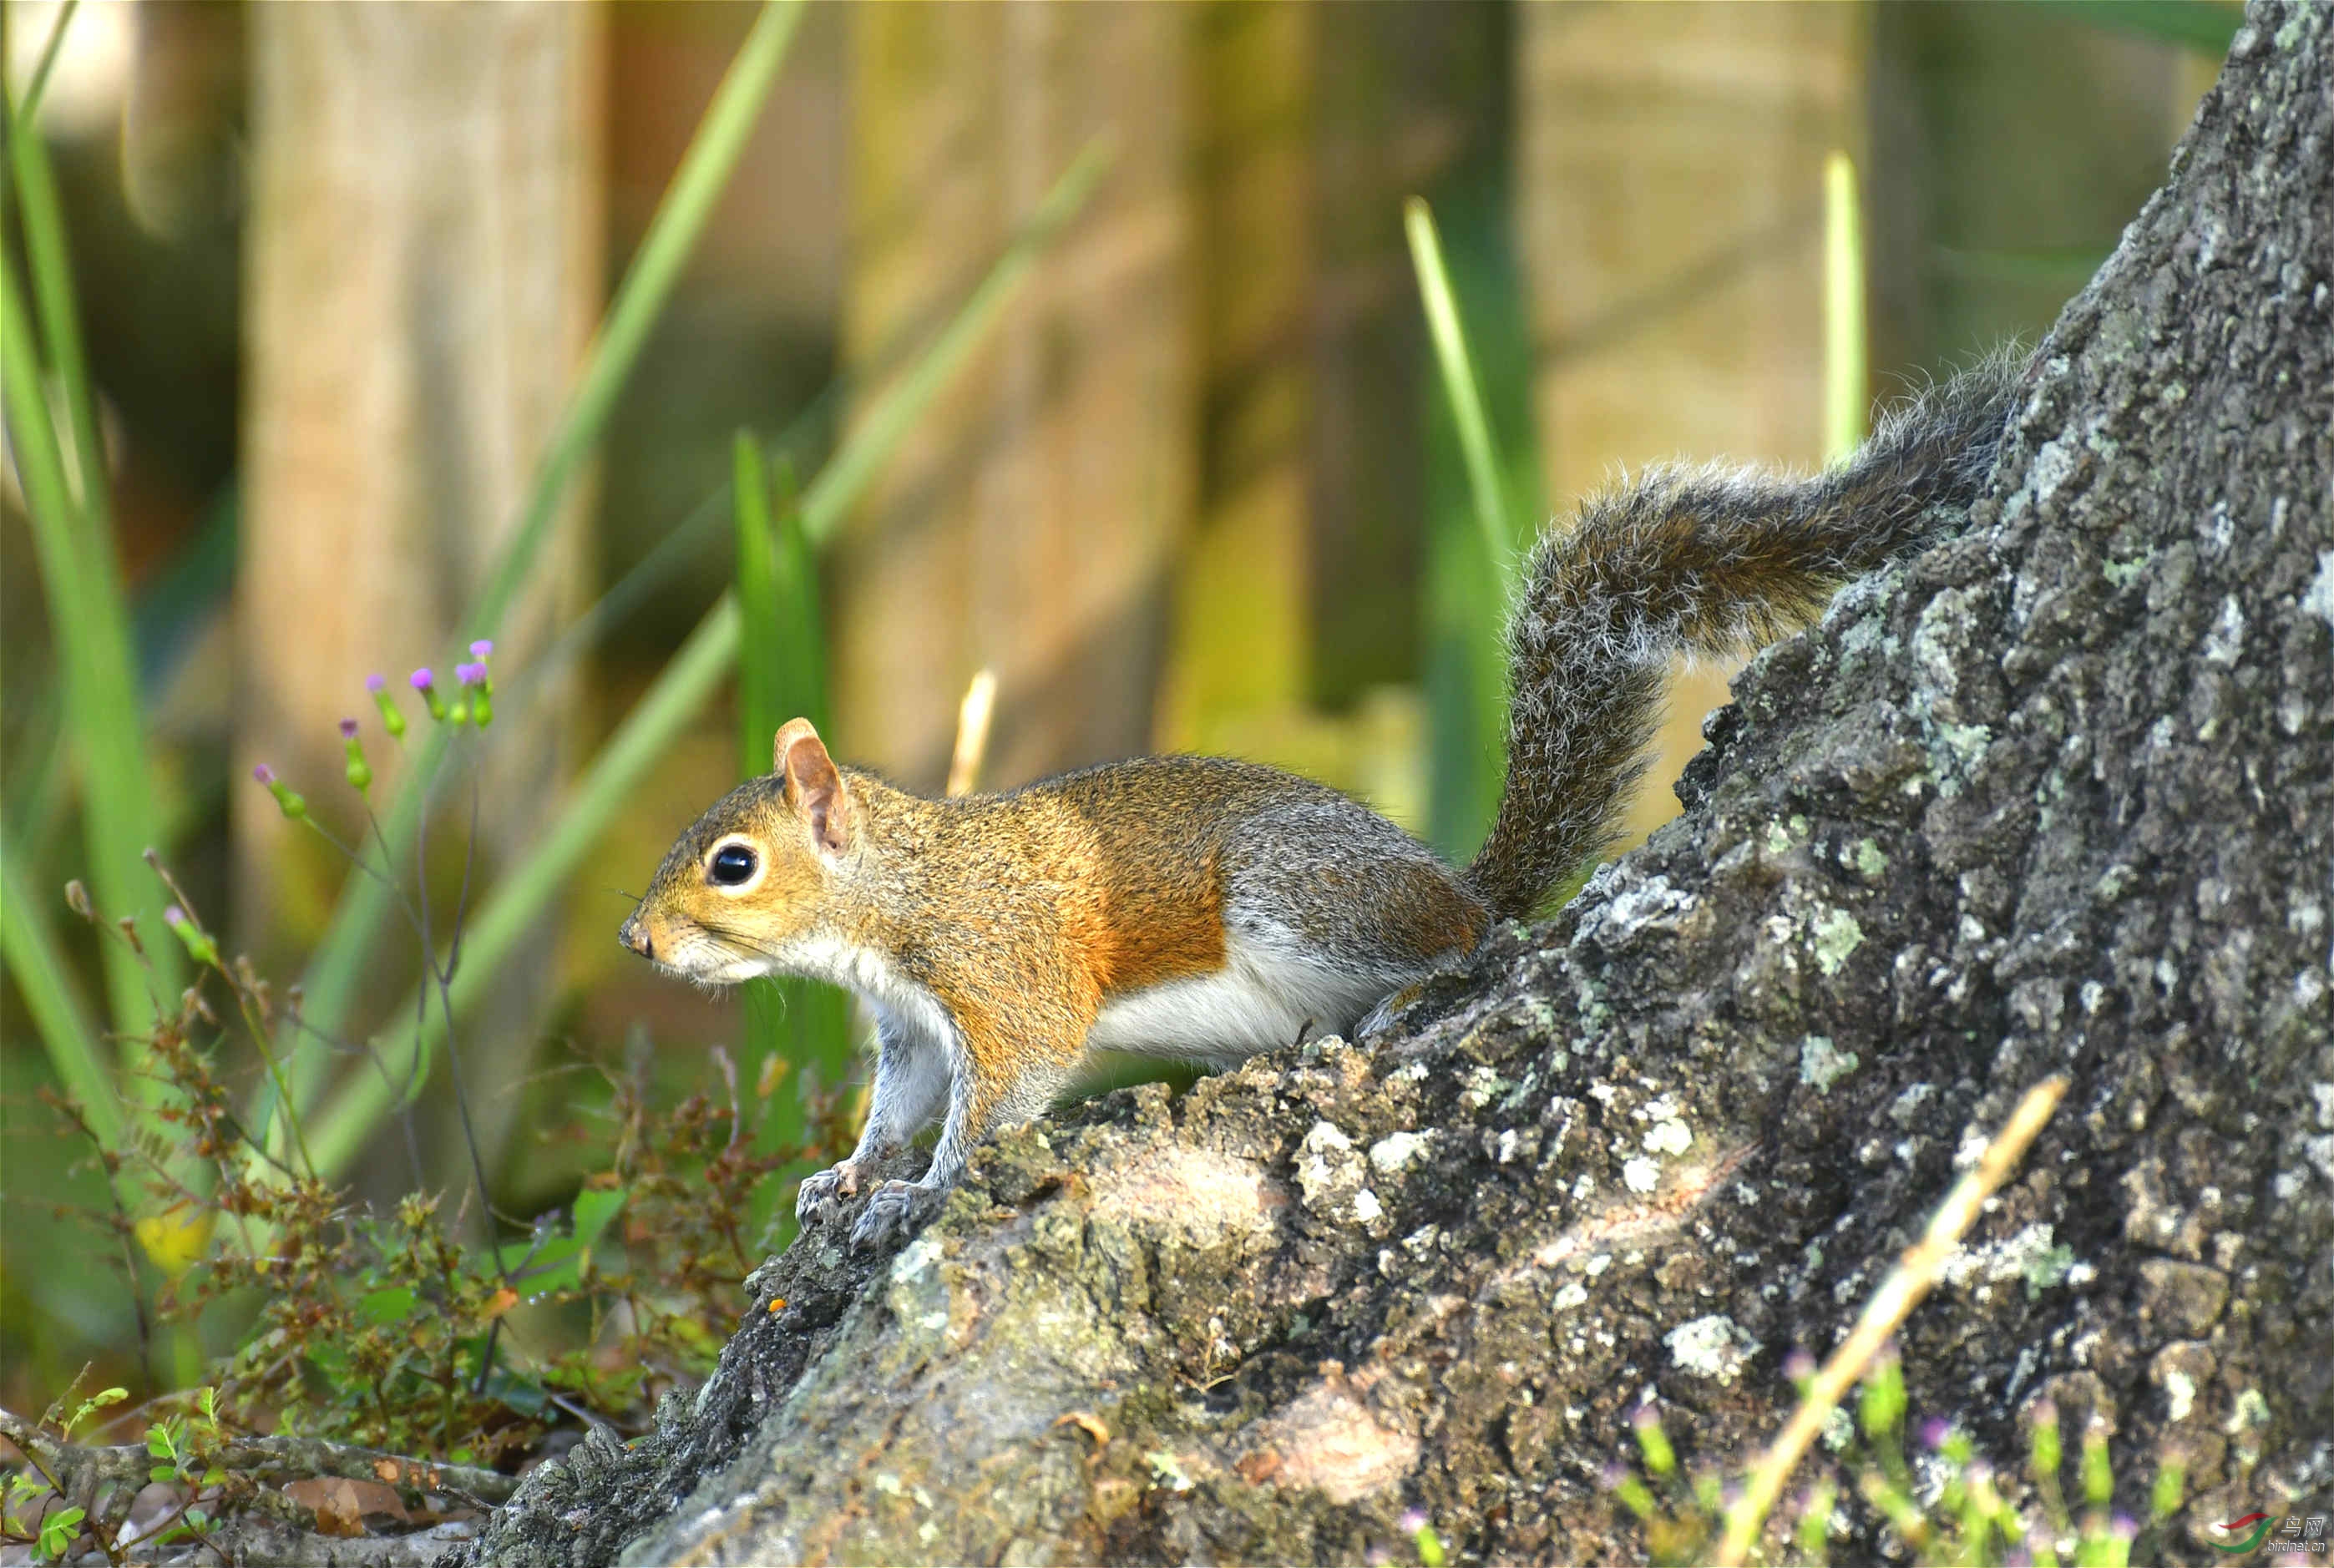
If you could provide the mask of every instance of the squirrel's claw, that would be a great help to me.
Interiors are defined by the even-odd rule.
[[[796,1203],[797,1222],[805,1226],[824,1222],[834,1217],[843,1198],[857,1195],[862,1170],[854,1161],[846,1159],[831,1168],[805,1178],[799,1186]]]
[[[879,1248],[895,1240],[904,1241],[925,1223],[936,1210],[942,1192],[907,1181],[888,1180],[876,1188],[853,1229],[851,1240],[855,1248]]]

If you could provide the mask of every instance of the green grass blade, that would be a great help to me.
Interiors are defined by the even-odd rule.
[[[98,1028],[76,993],[44,906],[24,883],[14,859],[0,848],[0,953],[23,997],[60,1083],[82,1108],[92,1130],[108,1151],[121,1150],[122,1118]]]
[[[1503,776],[1501,758],[1506,723],[1506,669],[1500,632],[1506,607],[1506,585],[1497,568],[1486,559],[1469,507],[1454,492],[1459,485],[1446,475],[1429,476],[1435,494],[1428,510],[1422,677],[1429,716],[1430,784],[1425,837],[1448,858],[1462,864],[1479,845],[1497,809]],[[1450,438],[1442,434],[1436,457],[1448,466]]]
[[[1451,249],[1425,202],[1414,198],[1405,208],[1405,226],[1442,392],[1424,422],[1427,457],[1426,566],[1423,581],[1422,674],[1427,697],[1429,763],[1428,839],[1454,860],[1471,855],[1491,820],[1501,790],[1508,673],[1502,640],[1518,569],[1517,548],[1529,535],[1519,504],[1538,514],[1542,484],[1536,447],[1529,439],[1503,452],[1490,411],[1496,407],[1529,432],[1531,365],[1522,288],[1505,243],[1499,188],[1480,182],[1461,182],[1444,198]],[[1486,327],[1480,352],[1468,342],[1458,302],[1462,278],[1478,325]]]
[[[1857,170],[1847,152],[1835,150],[1827,159],[1824,286],[1825,350],[1824,378],[1825,455],[1827,462],[1842,462],[1863,443],[1868,429],[1869,391],[1862,225]]]
[[[786,719],[778,713],[782,628],[772,527],[769,472],[751,433],[740,430],[733,440],[734,592],[740,606],[738,671],[740,776],[749,778],[769,772],[769,738]]]
[[[806,717],[831,740],[822,620],[814,563],[804,537],[790,471],[781,465],[778,502],[773,515],[771,477],[750,435],[738,433],[734,452],[737,560],[735,590],[741,608],[738,668],[740,772],[748,778],[771,771],[771,737],[791,717]],[[758,1134],[765,1150],[798,1143],[808,1128],[801,1090],[809,1077],[830,1087],[848,1070],[851,1048],[848,999],[834,987],[799,979],[762,979],[745,987],[746,1062],[749,1082],[761,1082],[765,1061],[775,1055],[797,1070],[782,1088]]]
[[[786,720],[778,711],[783,612],[777,599],[777,547],[770,537],[770,473],[750,432],[741,429],[730,448],[730,517],[738,541],[738,562],[730,588],[738,598],[738,776],[747,780],[770,771],[770,737]],[[745,986],[745,1066],[747,1082],[758,1082],[769,1057],[786,1058],[786,997],[778,993],[777,980],[749,980]]]
[[[1050,241],[1080,209],[1115,157],[1108,137],[1100,134],[1090,139],[1033,213],[1027,224],[922,356],[885,396],[805,494],[802,509],[804,534],[814,546],[824,544],[874,473],[989,327],[1007,299],[1017,290]]]
[[[148,934],[160,935],[161,890],[141,857],[154,839],[153,806],[127,620],[110,535],[92,524],[71,495],[43,376],[32,351],[34,341],[11,265],[0,255],[0,401],[5,401],[54,637],[62,657],[67,720],[82,764],[85,838],[92,889],[108,918],[136,915]],[[118,943],[103,948],[110,1008],[115,1028],[130,1037],[146,1034],[155,1017],[149,982],[174,996],[184,970],[173,942],[150,942],[152,975]]]
[[[731,670],[741,630],[736,596],[727,594],[711,609],[588,766],[542,842],[485,899],[463,941],[463,961],[449,989],[456,1016],[466,1015],[491,976],[587,856],[609,822]],[[1091,143],[1040,204],[1027,225],[923,353],[873,408],[803,496],[802,535],[813,546],[829,537],[882,465],[978,345],[1051,240],[1078,210],[1110,162],[1105,147]],[[311,1148],[323,1174],[342,1172],[395,1101],[381,1073],[365,1072],[348,1078],[309,1126]],[[433,1008],[430,1023],[414,1039],[425,1082],[444,1024]],[[404,1083],[410,1057],[391,1049],[388,1078]],[[410,996],[394,1016],[414,1016]]]
[[[781,465],[779,496],[772,544],[773,584],[778,607],[776,683],[772,712],[784,718],[807,717],[831,742],[834,732],[826,669],[826,640],[815,555],[806,534],[803,512],[793,493],[790,471]],[[813,1087],[831,1089],[847,1081],[854,1059],[853,1008],[848,994],[832,986],[798,978],[781,983],[778,998],[787,1026],[787,1043],[795,1072],[760,1130],[760,1145],[767,1150],[804,1142],[812,1130],[804,1092]],[[784,1193],[775,1185],[766,1197],[773,1207]],[[768,729],[764,730],[763,756],[767,759]]]
[[[824,615],[814,553],[806,533],[804,514],[795,496],[790,470],[782,464],[779,469],[779,504],[773,522],[771,567],[777,617],[772,643],[776,659],[771,713],[779,724],[797,716],[806,717],[826,736],[834,726],[827,677]],[[759,763],[753,771],[765,771],[770,760],[768,743],[776,726],[764,727]]]
[[[801,12],[803,0],[769,0],[714,96],[603,323],[524,504],[520,522],[469,618],[468,639],[491,636],[533,566],[551,521],[584,458],[604,428],[608,416],[773,87]],[[309,1021],[327,1034],[345,1031],[357,984],[394,906],[388,890],[371,878],[351,878],[304,979]],[[439,774],[452,737],[444,726],[424,726],[416,735],[406,779],[382,823],[397,866],[410,855],[430,781]],[[327,1063],[317,1052],[301,1051],[292,1057],[294,1090],[306,1106]]]
[[[111,536],[111,497],[72,286],[70,251],[52,168],[44,141],[31,130],[28,119],[14,117],[10,142],[11,174],[19,205],[25,255],[47,367],[54,378],[66,412],[72,448],[70,476],[75,486],[75,498],[92,528]]]
[[[749,431],[739,430],[733,440],[732,515],[735,542],[733,591],[740,609],[737,680],[740,778],[752,778],[770,771],[770,738],[785,719],[779,710],[784,612],[777,586],[771,512],[771,479],[760,449]],[[761,1082],[767,1061],[788,1057],[786,1030],[789,996],[781,994],[778,982],[765,977],[744,986],[742,1056],[748,1082]]]
[[[1405,228],[1442,380],[1458,432],[1478,523],[1487,553],[1502,578],[1509,574],[1514,552],[1514,531],[1499,477],[1502,471],[1432,214],[1423,198],[1412,197],[1405,205]]]
[[[67,29],[80,4],[80,0],[66,0],[61,7],[27,87],[23,103],[14,123],[28,130],[35,125],[38,111]]]

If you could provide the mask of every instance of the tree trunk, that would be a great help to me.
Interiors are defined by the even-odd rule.
[[[1959,1422],[2018,1499],[2022,1419],[2041,1397],[2109,1430],[2118,1506],[2141,1516],[2159,1453],[2184,1454],[2190,1490],[2158,1556],[2210,1561],[2208,1525],[2251,1512],[2326,1513],[2334,1404],[2334,1022],[2329,1009],[2334,755],[2334,13],[2259,0],[2165,188],[2059,323],[1963,537],[1847,594],[1820,626],[1756,659],[1684,786],[1690,809],[1540,928],[1508,928],[1375,1038],[1279,1052],[1191,1090],[1123,1092],[989,1145],[939,1221],[892,1258],[853,1257],[822,1230],[764,1269],[719,1372],[629,1451],[594,1443],[534,1472],[463,1563],[1358,1561],[1412,1551],[1398,1515],[1416,1506],[1463,1561],[1635,1561],[1644,1543],[1598,1477],[1634,1451],[1629,1414],[1651,1398],[1686,1456],[1741,1466],[1790,1410],[1787,1352],[1828,1350],[1951,1183],[1967,1148],[2043,1075],[2069,1073],[2073,1089],[1938,1291],[1901,1332],[1913,1412]]]

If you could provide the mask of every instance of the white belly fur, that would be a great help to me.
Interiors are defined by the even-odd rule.
[[[1213,976],[1171,981],[1106,1002],[1087,1037],[1090,1048],[1197,1060],[1219,1066],[1233,1065],[1258,1053],[1295,1043],[1303,1035],[1345,1034],[1367,1011],[1403,983],[1402,977],[1371,979],[1329,970],[1266,944],[1246,941],[1228,951],[1226,967]]]

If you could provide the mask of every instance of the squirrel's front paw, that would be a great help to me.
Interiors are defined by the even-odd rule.
[[[852,1231],[854,1247],[874,1249],[894,1239],[904,1240],[933,1215],[942,1196],[940,1190],[902,1180],[888,1180],[876,1188]]]
[[[847,1159],[829,1169],[805,1178],[799,1187],[796,1203],[797,1222],[805,1226],[833,1218],[843,1198],[856,1195],[863,1171],[854,1160]]]

